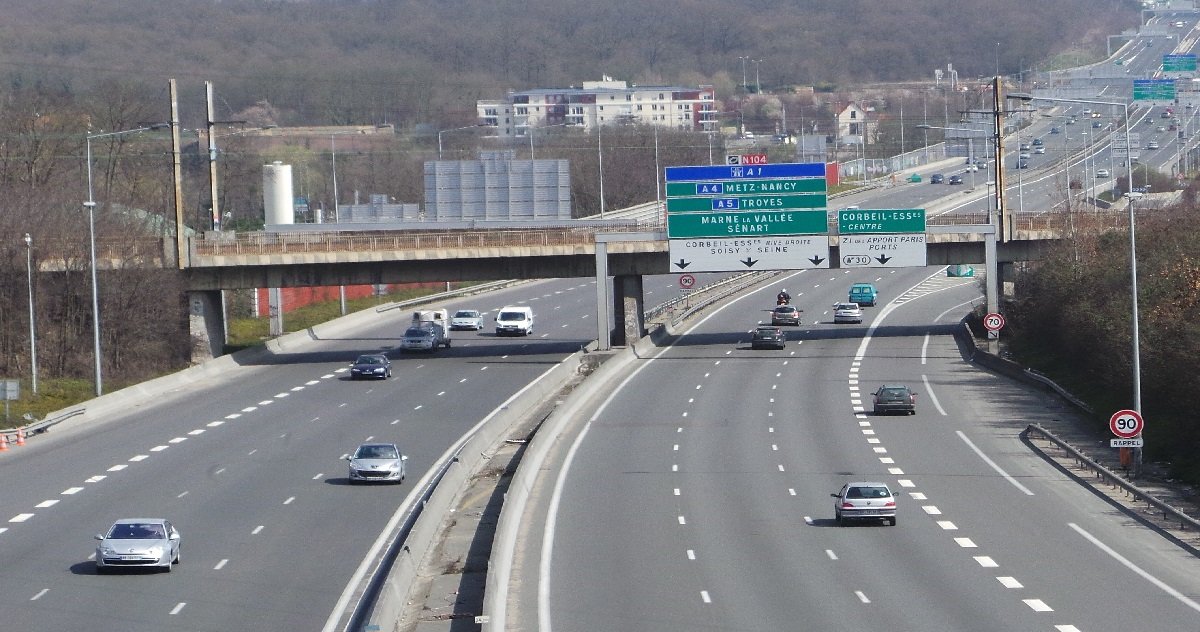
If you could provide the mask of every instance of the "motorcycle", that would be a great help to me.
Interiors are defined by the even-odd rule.
[[[790,299],[785,297],[777,297],[777,306],[790,305]]]

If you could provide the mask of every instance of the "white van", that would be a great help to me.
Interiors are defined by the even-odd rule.
[[[533,323],[534,316],[531,308],[526,306],[505,306],[499,310],[495,318],[496,326],[496,334],[500,336],[510,334],[527,336],[533,333]]]

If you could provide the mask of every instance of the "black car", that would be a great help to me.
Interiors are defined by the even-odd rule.
[[[390,360],[386,355],[380,354],[365,354],[359,356],[350,367],[351,379],[367,378],[386,379],[392,377],[391,364]]]
[[[776,326],[759,326],[754,331],[751,344],[752,349],[763,349],[767,348],[784,349],[786,345],[786,337],[782,329]]]
[[[936,173],[931,175],[929,180],[931,184],[940,184],[944,182],[944,174]]]
[[[952,185],[963,185],[963,178],[959,175],[953,175],[948,178],[947,184]]]
[[[899,412],[910,415],[915,414],[915,403],[916,393],[906,386],[902,385],[884,385],[879,387],[873,395],[873,413],[879,415],[890,412]]]

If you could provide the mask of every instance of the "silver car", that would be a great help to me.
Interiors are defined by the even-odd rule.
[[[863,315],[860,307],[857,303],[849,302],[847,303],[836,303],[833,305],[834,317],[834,323],[862,323]]]
[[[401,341],[400,347],[402,351],[425,351],[432,352],[437,350],[437,333],[430,327],[410,327],[405,332],[404,336]]]
[[[343,457],[349,462],[348,473],[348,479],[351,484],[361,481],[370,481],[403,483],[405,479],[405,463],[407,456],[403,455],[395,444],[387,443],[366,443],[359,446],[353,454]]]
[[[482,330],[484,325],[482,315],[478,310],[468,309],[463,309],[455,312],[451,318],[450,325],[450,330],[471,330],[475,331]]]
[[[830,494],[834,499],[834,513],[837,523],[842,526],[853,520],[881,520],[893,526],[896,526],[896,498],[885,483],[879,482],[860,481],[847,483],[837,492]]]
[[[103,575],[109,568],[130,567],[156,567],[170,572],[173,564],[180,564],[180,534],[168,520],[154,518],[133,518],[117,520],[106,534],[96,534],[95,539],[100,541],[95,553],[96,572]]]

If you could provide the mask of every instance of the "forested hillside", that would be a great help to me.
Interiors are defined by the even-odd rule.
[[[442,124],[473,119],[475,99],[501,96],[508,89],[572,85],[604,75],[639,83],[713,83],[721,99],[746,80],[767,88],[790,84],[838,87],[874,81],[924,79],[951,63],[963,77],[1016,73],[1077,49],[1103,50],[1105,39],[1137,21],[1137,3],[1130,0],[1065,0],[998,2],[991,0],[896,0],[892,2],[791,0],[608,0],[601,2],[570,0],[315,0],[290,2],[247,0],[0,0],[0,68],[9,86],[36,84],[80,94],[103,82],[135,83],[157,94],[168,77],[178,78],[183,94],[199,93],[202,80],[213,80],[228,114],[265,100],[281,110],[281,124],[348,123]],[[202,115],[193,108],[184,110],[185,120]]]

